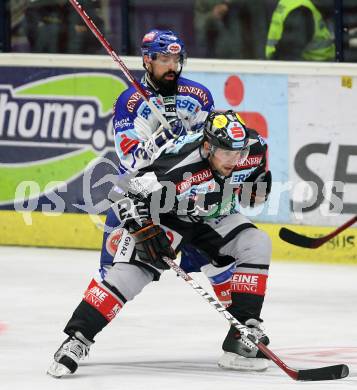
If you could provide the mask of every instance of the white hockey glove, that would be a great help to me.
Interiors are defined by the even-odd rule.
[[[162,126],[160,126],[160,127],[156,133],[157,135],[155,138],[155,143],[159,148],[169,140],[178,138],[179,137],[187,134],[187,131],[183,125],[182,121],[180,119],[176,119],[170,123],[171,127],[170,129],[167,129]]]

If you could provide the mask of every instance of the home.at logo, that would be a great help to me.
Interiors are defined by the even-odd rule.
[[[51,189],[46,185],[50,182],[69,182],[80,175],[86,169],[87,165],[110,150],[114,150],[112,123],[112,110],[116,99],[127,86],[122,79],[106,73],[74,73],[44,79],[15,88],[11,85],[0,85],[0,175],[2,183],[0,190],[0,205],[16,203],[15,192],[20,183],[31,180],[38,183],[38,196]]]

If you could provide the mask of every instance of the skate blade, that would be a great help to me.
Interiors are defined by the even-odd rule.
[[[224,352],[224,353],[218,362],[218,367],[225,369],[241,371],[265,371],[269,366],[269,360],[262,358],[248,358],[232,353],[228,352]]]
[[[55,361],[51,364],[51,365],[47,371],[47,374],[55,378],[60,378],[67,375],[71,374],[71,372],[67,367],[62,364]]]

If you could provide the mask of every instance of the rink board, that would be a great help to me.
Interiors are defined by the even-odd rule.
[[[256,129],[269,143],[268,166],[273,175],[273,184],[269,202],[257,219],[263,223],[295,224],[329,226],[341,225],[349,216],[357,213],[356,193],[357,183],[357,147],[355,133],[357,118],[355,103],[357,99],[357,64],[299,63],[256,61],[189,59],[183,75],[203,84],[211,91],[218,110],[234,109],[244,119],[248,127]],[[114,149],[112,125],[112,107],[118,95],[128,86],[128,81],[108,56],[28,55],[0,54],[0,209],[35,211],[56,210],[71,213],[81,212],[94,213],[93,209],[107,199],[119,162]],[[143,75],[142,60],[138,57],[124,57],[124,61],[137,79]],[[182,104],[190,107],[187,99]],[[137,100],[133,94],[133,104]]]
[[[0,54],[0,113],[6,112],[0,119],[0,245],[16,245],[98,249],[101,244],[103,218],[90,214],[103,211],[102,202],[106,201],[117,172],[118,162],[113,143],[112,124],[112,105],[119,93],[127,87],[127,81],[109,56],[86,56],[14,54]],[[357,147],[355,134],[357,115],[354,103],[357,99],[357,64],[305,63],[286,62],[189,59],[184,75],[204,84],[212,91],[216,109],[223,110],[230,109],[237,110],[249,127],[256,128],[269,144],[268,165],[273,174],[273,185],[269,200],[256,218],[273,239],[273,259],[300,260],[315,262],[356,262],[355,228],[348,230],[320,248],[315,250],[294,247],[281,241],[278,236],[279,228],[286,225],[310,237],[325,235],[357,213],[356,193],[357,183]],[[123,57],[124,61],[137,79],[143,74],[142,61],[140,57]]]
[[[20,213],[12,211],[0,211],[0,245],[36,246],[43,247],[71,248],[88,249],[100,249],[102,240],[102,228],[104,221],[104,217],[95,215],[66,213],[57,216],[44,214],[39,212],[25,213]],[[273,246],[273,259],[281,261],[306,261],[314,263],[344,263],[357,264],[357,255],[356,244],[357,228],[348,229],[318,249],[308,249],[296,247],[282,241],[279,237],[279,231],[282,226],[289,227],[295,231],[310,237],[316,237],[328,234],[335,228],[331,227],[324,227],[270,224],[257,224],[257,226],[268,233],[272,240]]]

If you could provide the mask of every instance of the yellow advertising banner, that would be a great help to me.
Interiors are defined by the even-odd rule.
[[[68,248],[89,249],[99,250],[101,246],[104,220],[105,216],[71,213],[65,213],[60,215],[46,214],[40,212],[22,213],[11,211],[0,211],[0,245],[11,245]],[[268,233],[272,240],[273,250],[273,259],[279,261],[305,261],[313,263],[344,263],[357,264],[357,228],[350,228],[344,231],[317,249],[308,249],[295,246],[283,241],[279,237],[279,231],[282,226],[309,237],[319,237],[324,236],[333,231],[335,227],[325,227],[275,224],[257,224],[257,226]]]

